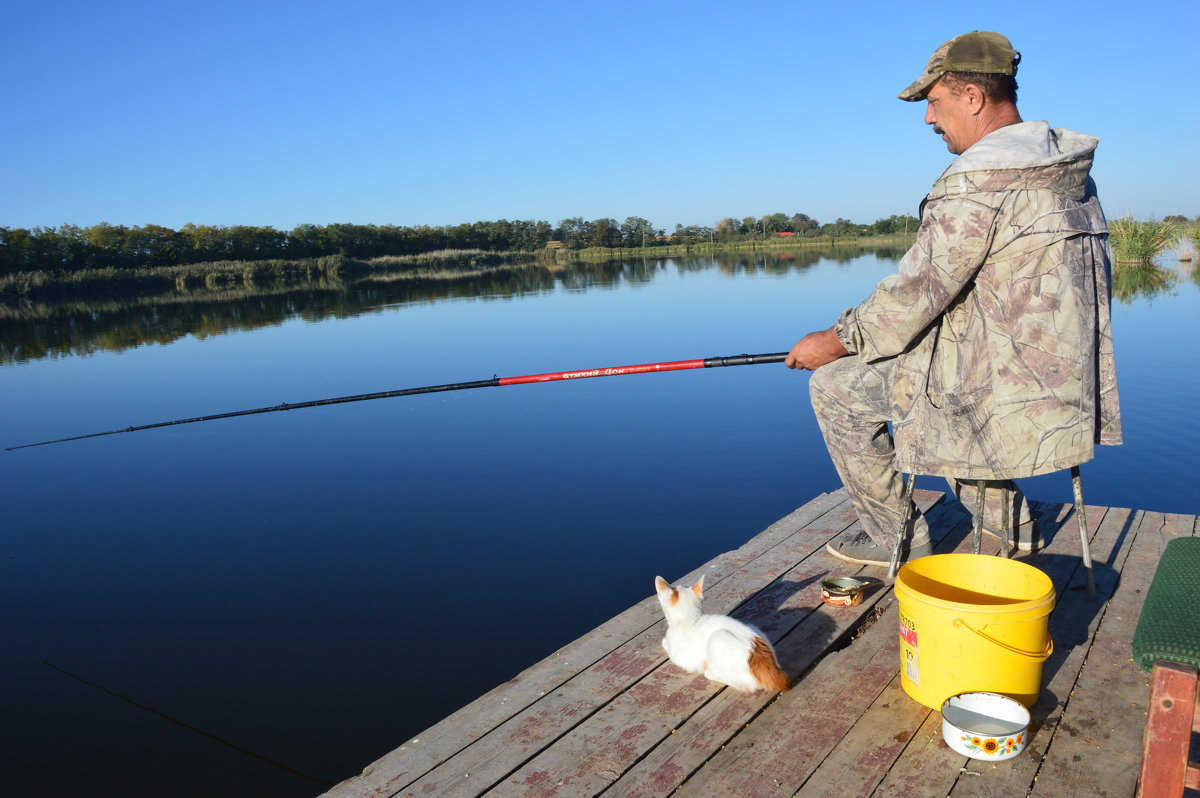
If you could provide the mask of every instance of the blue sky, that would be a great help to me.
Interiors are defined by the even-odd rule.
[[[281,2],[76,2],[41,0],[10,5],[0,39],[0,63],[10,88],[0,135],[0,226],[246,224],[289,229],[301,223],[440,225],[480,220],[645,217],[659,227],[714,223],[722,217],[804,212],[824,222],[841,216],[859,222],[916,210],[917,203],[951,157],[922,121],[924,104],[895,100],[939,43],[969,29],[1000,30],[1022,51],[1020,106],[1023,116],[1100,136],[1095,175],[1109,216],[1200,215],[1200,71],[1195,53],[1200,30],[1200,2],[1148,0],[1139,4],[1010,2],[949,8],[890,2],[608,2]]]

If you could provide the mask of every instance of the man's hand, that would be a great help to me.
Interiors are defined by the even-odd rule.
[[[849,354],[832,327],[826,330],[809,333],[792,347],[784,362],[789,368],[813,370]]]

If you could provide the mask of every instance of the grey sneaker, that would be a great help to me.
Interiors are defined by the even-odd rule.
[[[865,531],[860,531],[852,537],[845,536],[827,544],[826,549],[835,556],[848,562],[885,567],[890,566],[891,550],[883,548],[873,541]],[[928,540],[914,547],[909,551],[909,544],[905,544],[901,551],[900,563],[908,562],[932,554],[932,542]]]
[[[1040,549],[1043,545],[1036,519],[1031,519],[1030,521],[1020,524],[1016,531],[1016,549],[1025,552],[1030,552]],[[1004,538],[1003,532],[992,531],[984,527],[982,530],[983,534],[993,537],[1002,542]]]

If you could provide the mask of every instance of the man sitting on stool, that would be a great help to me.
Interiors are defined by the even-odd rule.
[[[927,101],[925,120],[957,156],[921,203],[918,238],[899,263],[898,272],[882,280],[862,303],[843,312],[832,328],[808,334],[793,346],[785,362],[790,368],[811,369],[811,401],[828,449],[859,516],[863,532],[829,543],[830,552],[849,562],[887,566],[904,513],[901,472],[946,476],[971,513],[983,512],[983,530],[999,535],[1005,503],[1017,530],[1017,547],[1030,551],[1036,539],[1027,504],[1012,480],[1075,466],[1092,458],[1095,444],[1120,444],[1121,432],[1110,322],[1111,257],[1105,220],[1090,173],[1097,138],[1021,118],[1016,105],[1016,70],[1021,57],[1003,35],[974,31],[946,42],[933,53],[922,76],[898,96],[905,101]],[[932,553],[928,525],[917,515],[905,560]],[[975,507],[976,484],[986,482],[987,508]]]

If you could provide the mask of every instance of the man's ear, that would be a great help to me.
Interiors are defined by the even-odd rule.
[[[967,83],[962,87],[961,92],[966,98],[969,104],[970,113],[977,115],[982,111],[988,101],[985,93],[981,87],[973,83]]]

